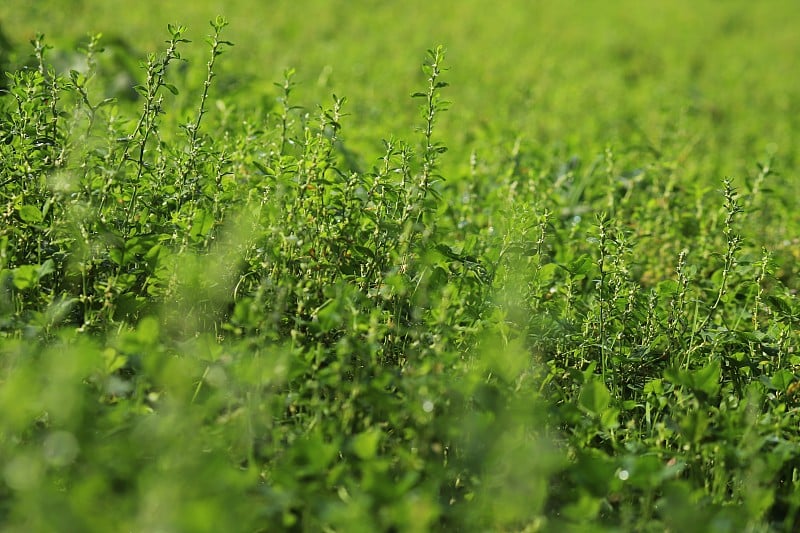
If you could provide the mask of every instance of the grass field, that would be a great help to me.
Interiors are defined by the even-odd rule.
[[[800,525],[800,387],[797,181],[800,122],[800,4],[788,1],[530,2],[296,2],[5,1],[0,6],[0,145],[0,531],[795,531]]]

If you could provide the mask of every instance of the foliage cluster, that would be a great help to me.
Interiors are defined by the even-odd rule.
[[[216,91],[220,66],[232,51],[221,16],[211,23],[205,70],[184,59],[188,30],[172,25],[163,51],[146,55],[136,83],[120,73],[120,48],[109,58],[100,35],[85,40],[79,53],[59,55],[38,35],[29,62],[11,72],[0,105],[0,522],[11,531],[528,530],[740,531],[793,530],[800,520],[797,326],[800,315],[791,247],[768,250],[746,223],[757,217],[786,218],[768,210],[781,179],[770,156],[740,185],[731,180],[693,183],[683,178],[682,135],[662,150],[602,149],[578,156],[560,144],[537,144],[518,137],[506,151],[477,144],[465,164],[445,167],[447,146],[439,132],[449,77],[441,47],[427,51],[421,86],[410,101],[419,116],[416,137],[383,139],[377,158],[348,144],[348,102],[339,96],[313,109],[296,101],[295,71],[287,70],[260,114]]]

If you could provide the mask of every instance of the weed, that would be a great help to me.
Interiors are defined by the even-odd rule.
[[[442,46],[426,51],[420,92],[411,92],[418,136],[374,138],[375,153],[363,147],[356,102],[334,95],[315,108],[303,104],[299,70],[288,69],[261,105],[250,94],[226,92],[224,66],[242,47],[224,39],[229,23],[220,16],[211,22],[205,67],[193,87],[194,55],[188,28],[170,24],[164,50],[146,55],[135,101],[113,98],[115,74],[99,33],[82,42],[79,67],[64,71],[50,63],[53,50],[40,34],[32,41],[32,60],[9,74],[0,110],[0,522],[24,530],[506,530],[597,529],[644,530],[792,530],[798,523],[797,325],[799,313],[786,253],[766,231],[752,231],[753,219],[769,206],[780,160],[772,154],[744,190],[725,178],[720,193],[692,167],[699,140],[676,126],[658,138],[636,125],[615,144],[555,139],[544,124],[536,141],[498,120],[464,146],[444,119],[451,76]],[[652,72],[627,64],[626,78],[646,85]],[[789,211],[769,214],[786,223]]]

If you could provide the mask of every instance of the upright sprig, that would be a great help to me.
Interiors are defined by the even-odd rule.
[[[726,249],[723,258],[723,266],[715,300],[701,322],[693,329],[690,344],[690,348],[686,353],[685,362],[688,366],[690,353],[699,346],[694,344],[695,339],[706,327],[717,313],[721,303],[728,290],[730,276],[736,264],[737,254],[741,248],[742,238],[736,231],[735,226],[736,217],[744,210],[740,203],[738,194],[730,179],[725,179],[723,183],[724,208],[725,214],[722,231],[726,241]]]
[[[43,94],[49,113],[47,128],[47,136],[54,149],[57,145],[56,140],[58,136],[58,121],[60,114],[58,107],[59,100],[59,96],[62,86],[62,80],[56,73],[52,66],[48,65],[46,58],[47,52],[52,49],[52,45],[46,44],[44,40],[44,34],[37,34],[34,39],[30,41],[34,48],[34,56],[36,60],[38,73],[43,77],[45,90]],[[57,157],[54,152],[51,156],[47,157],[48,163],[59,167],[63,162],[63,157]]]
[[[736,263],[736,254],[741,247],[741,236],[734,230],[734,223],[736,216],[744,211],[738,201],[738,195],[729,178],[724,181],[724,188],[723,192],[725,200],[724,207],[726,214],[723,229],[723,233],[726,239],[726,250],[724,258],[724,264],[722,272],[722,277],[716,298],[714,303],[711,307],[711,313],[715,312],[727,290],[728,282],[730,274]]]
[[[48,50],[52,49],[51,45],[45,43],[44,38],[44,34],[37,33],[34,39],[30,41],[34,49],[34,54],[38,71],[41,75],[45,76],[47,73],[47,63],[45,57]]]
[[[281,95],[278,99],[280,106],[280,111],[277,115],[280,123],[280,136],[279,155],[283,155],[286,145],[289,141],[289,133],[292,125],[291,114],[294,110],[300,109],[300,106],[295,106],[290,104],[290,100],[291,94],[296,84],[293,80],[296,70],[289,68],[284,71],[283,82],[274,84],[281,89]]]
[[[447,109],[449,102],[442,100],[441,90],[450,84],[441,80],[441,76],[444,70],[442,66],[444,58],[444,49],[441,45],[427,51],[427,59],[422,69],[427,76],[428,86],[427,91],[414,93],[411,97],[418,98],[423,98],[425,102],[422,107],[424,123],[421,129],[424,137],[423,164],[419,185],[421,199],[424,200],[427,196],[433,181],[441,177],[435,174],[438,163],[439,156],[447,150],[446,146],[433,140],[433,132],[438,114]]]
[[[83,135],[88,136],[93,129],[96,122],[98,112],[101,108],[114,102],[114,98],[105,98],[96,104],[92,104],[88,89],[90,83],[97,73],[97,55],[103,51],[103,49],[100,44],[102,37],[101,33],[89,34],[89,40],[82,49],[85,55],[88,69],[85,73],[74,70],[70,71],[71,87],[79,97],[79,103],[75,106],[86,115],[87,123]]]
[[[687,258],[688,250],[684,249],[679,254],[675,272],[677,276],[677,285],[675,294],[671,298],[667,313],[666,330],[671,340],[671,344],[677,343],[681,349],[677,350],[678,353],[682,352],[684,335],[687,329],[687,318],[688,314],[686,310],[687,298],[690,281],[690,270],[687,266]]]
[[[211,47],[210,57],[206,65],[207,69],[199,104],[194,121],[189,123],[184,126],[189,138],[189,145],[188,156],[181,177],[181,188],[185,187],[185,183],[188,175],[196,166],[196,160],[202,144],[198,139],[198,134],[202,120],[206,112],[206,106],[210,88],[213,80],[216,76],[214,69],[216,60],[224,51],[223,46],[233,46],[232,42],[220,39],[220,33],[229,23],[224,17],[218,16],[210,24],[214,31],[213,35],[209,36],[206,41]]]
[[[769,273],[771,258],[771,254],[766,248],[762,248],[762,256],[757,265],[758,269],[754,279],[755,291],[752,315],[753,329],[756,332],[759,328],[759,319],[764,291],[764,283],[765,279]]]
[[[600,213],[597,218],[598,230],[598,245],[599,253],[597,264],[599,276],[596,282],[596,287],[598,292],[599,308],[598,326],[599,334],[599,342],[601,361],[601,370],[604,382],[606,382],[607,375],[606,375],[608,360],[608,356],[606,346],[606,318],[605,309],[607,296],[606,285],[607,263],[609,251],[608,219],[606,213]]]
[[[184,26],[168,24],[168,30],[171,38],[167,41],[168,47],[164,54],[160,57],[153,53],[149,54],[146,65],[146,82],[142,85],[138,85],[134,88],[144,99],[143,109],[134,131],[128,136],[120,166],[130,159],[130,151],[135,146],[138,150],[136,161],[136,174],[132,181],[133,189],[127,211],[125,228],[128,227],[135,211],[139,185],[146,166],[146,150],[149,140],[158,133],[158,118],[163,112],[163,98],[162,89],[166,88],[174,95],[178,93],[177,87],[166,82],[166,73],[168,65],[173,61],[182,59],[177,47],[182,43],[187,43],[191,41],[182,37],[186,30]]]

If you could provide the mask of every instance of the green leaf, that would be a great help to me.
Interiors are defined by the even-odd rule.
[[[699,442],[705,435],[710,423],[708,416],[704,410],[699,409],[691,411],[684,416],[680,423],[681,432],[687,440],[693,443]]]
[[[42,212],[35,206],[26,204],[18,208],[19,215],[22,220],[29,223],[37,223],[42,222],[43,218]]]
[[[319,321],[319,326],[322,332],[327,332],[332,330],[341,326],[343,319],[339,311],[339,306],[337,301],[333,299],[328,299],[319,310],[317,314],[317,317]]]
[[[38,279],[40,280],[50,274],[55,272],[55,267],[54,263],[52,259],[47,259],[43,264],[39,266],[37,271]]]
[[[701,391],[713,397],[718,392],[720,385],[720,380],[721,370],[719,361],[714,361],[704,367],[694,371],[691,374],[692,387],[697,391]]]
[[[610,405],[611,395],[604,383],[595,378],[584,385],[579,396],[579,404],[592,414],[601,415],[605,409]]]
[[[543,284],[548,284],[554,279],[558,266],[556,263],[548,263],[541,266],[538,271],[538,277],[539,281]]]
[[[145,317],[139,322],[137,329],[137,335],[141,341],[147,344],[153,345],[157,343],[159,339],[159,332],[160,328],[157,319],[153,317]]]
[[[587,254],[583,254],[572,261],[565,267],[576,280],[582,279],[593,270],[594,263],[591,257]]]
[[[653,379],[647,382],[644,387],[642,391],[646,394],[654,393],[652,394],[660,395],[664,393],[663,387],[662,380],[657,378],[658,379]]]
[[[114,247],[109,250],[109,256],[112,262],[116,264],[121,266],[123,265],[124,255],[122,249]]]
[[[38,274],[39,265],[23,265],[13,270],[13,285],[19,290],[23,290],[35,287],[38,282]]]
[[[600,422],[603,427],[607,429],[613,429],[619,427],[619,409],[613,408],[605,408],[600,415]]]
[[[680,287],[678,283],[674,280],[665,280],[658,283],[657,288],[657,292],[659,296],[664,297],[668,297],[676,295]]]
[[[767,295],[766,299],[770,304],[773,311],[777,310],[781,315],[786,316],[793,316],[793,313],[791,305],[786,299],[780,296],[774,295]]]
[[[40,280],[55,271],[54,263],[50,258],[41,265],[23,265],[12,270],[13,276],[13,283],[16,288],[20,290],[28,289],[37,286]]]
[[[664,379],[673,384],[686,387],[691,387],[692,383],[688,372],[676,367],[669,367],[664,370],[663,375]]]
[[[358,457],[364,460],[368,460],[374,458],[377,452],[381,436],[379,431],[372,429],[354,436],[351,444],[353,451]]]
[[[371,260],[375,260],[375,254],[373,250],[367,247],[358,245],[355,245],[354,248],[357,251],[362,255],[366,257]]]
[[[604,505],[604,498],[594,497],[584,492],[577,499],[573,499],[569,504],[565,505],[561,511],[569,520],[579,524],[587,524],[594,520]]]
[[[204,210],[198,210],[195,214],[191,225],[190,236],[197,237],[205,236],[213,227],[215,222],[212,214]]]
[[[782,391],[786,391],[791,384],[795,381],[795,377],[794,373],[786,369],[780,369],[773,375],[770,381],[771,385],[776,389]]]
[[[128,362],[128,357],[112,348],[108,346],[102,353],[103,361],[105,364],[105,369],[106,373],[110,374],[125,366]]]

